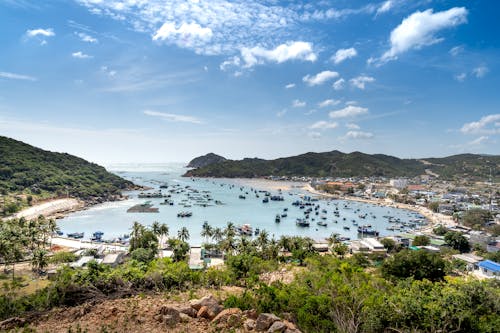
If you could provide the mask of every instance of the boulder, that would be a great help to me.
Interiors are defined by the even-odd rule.
[[[241,314],[237,313],[235,314],[231,314],[227,319],[227,326],[233,328],[242,326],[241,325],[242,319]]]
[[[241,317],[242,310],[238,308],[230,308],[223,310],[218,314],[217,313],[216,317],[211,321],[216,324],[223,322],[221,323],[227,322],[229,317],[232,315],[240,315]]]
[[[191,300],[190,303],[191,307],[198,311],[204,306],[208,308],[210,313],[213,314],[212,318],[216,316],[218,314],[223,310],[223,308],[219,303],[212,295],[208,295],[208,296],[201,298],[203,299],[195,300]]]
[[[256,310],[254,309],[249,309],[251,310],[247,310],[243,311],[243,315],[248,318],[255,320],[257,319],[258,315]]]
[[[187,306],[178,309],[180,313],[185,314],[191,317],[192,318],[196,318],[197,314],[197,310],[194,309],[194,308]]]
[[[13,317],[8,319],[7,319],[0,322],[0,330],[8,330],[25,325],[26,321],[24,318],[17,317]]]
[[[284,332],[287,328],[286,324],[281,321],[275,321],[269,328],[267,331],[269,333],[279,333]]]
[[[243,329],[244,327],[245,332],[252,331],[255,329],[255,320],[251,319],[247,319],[243,324]]]
[[[202,306],[198,311],[197,313],[197,317],[201,318],[205,318],[209,320],[211,320],[215,318],[216,314],[210,310],[211,309],[206,306]]]
[[[257,318],[255,327],[257,331],[264,331],[269,329],[274,322],[279,321],[280,321],[280,318],[273,314],[267,313],[261,313]]]
[[[179,313],[180,317],[180,321],[184,323],[190,322],[192,319],[192,317],[187,314],[181,312]]]
[[[180,316],[180,312],[176,309],[172,307],[164,306],[162,307],[161,307],[159,311],[160,315],[162,315],[162,320],[168,327],[172,327],[179,323],[181,319]]]

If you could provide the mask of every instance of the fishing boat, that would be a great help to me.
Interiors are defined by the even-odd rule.
[[[242,225],[237,227],[236,229],[239,234],[243,236],[251,236],[253,235],[253,231],[251,226],[248,224],[244,224]],[[259,231],[260,233],[260,230]]]
[[[239,199],[245,199],[247,198],[243,195],[239,195]]]
[[[84,237],[84,232],[76,232],[72,233],[69,233],[68,232],[67,237],[76,239],[80,239]]]
[[[269,202],[269,198],[267,197],[266,197],[261,201],[264,203],[268,203]]]
[[[371,225],[364,225],[362,226],[358,226],[358,233],[369,235],[379,236],[379,232],[374,229],[373,229]]]
[[[281,218],[279,214],[277,214],[275,218],[275,223],[280,223],[281,222]]]
[[[104,233],[101,231],[97,231],[92,234],[91,241],[94,241],[98,242],[102,241],[102,237]]]
[[[319,221],[318,220],[317,225],[321,226],[325,226],[326,227],[327,226],[327,222],[323,221]]]
[[[346,230],[350,230],[350,227],[346,226],[344,226],[343,229]]]
[[[309,227],[310,225],[309,221],[306,221],[308,220],[298,218],[296,221],[296,225],[302,227]]]
[[[178,213],[177,216],[178,217],[183,218],[187,217],[191,217],[192,216],[192,212],[184,211],[182,211]]]

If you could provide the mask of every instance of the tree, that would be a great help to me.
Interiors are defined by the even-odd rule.
[[[439,212],[439,207],[440,203],[436,201],[435,201],[428,203],[428,208],[432,211],[436,213]]]
[[[343,243],[336,243],[333,247],[333,251],[336,255],[341,257],[342,259],[346,253],[347,253],[349,249],[347,245]]]
[[[46,268],[48,264],[47,251],[43,249],[38,249],[34,251],[32,261],[32,269],[39,274]]]
[[[209,225],[207,221],[205,221],[202,227],[202,230],[200,235],[205,238],[205,243],[208,243],[208,239],[213,235],[213,230],[211,226]]]
[[[430,244],[430,239],[428,236],[424,235],[417,235],[412,242],[412,245],[415,246],[426,246]]]
[[[445,234],[444,239],[445,243],[449,246],[456,250],[460,251],[462,253],[471,251],[470,250],[470,245],[467,239],[459,232],[454,231],[450,231]]]
[[[188,229],[186,227],[182,227],[178,232],[178,237],[181,241],[186,242],[189,238],[190,237]]]
[[[385,238],[380,241],[380,242],[389,253],[396,252],[400,247],[393,239],[389,238]]]
[[[433,281],[438,281],[443,279],[445,275],[445,261],[437,254],[428,252],[421,250],[414,251],[410,250],[404,250],[385,260],[381,269],[382,275],[387,278],[405,278],[412,277],[417,280],[426,279]]]
[[[440,224],[435,228],[433,229],[433,233],[439,236],[444,236],[449,230],[444,226]]]

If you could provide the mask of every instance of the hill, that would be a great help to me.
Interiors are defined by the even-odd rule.
[[[247,178],[269,176],[298,176],[321,177],[412,177],[427,173],[439,175],[442,179],[461,178],[466,177],[478,179],[488,179],[491,167],[493,173],[493,177],[498,179],[499,175],[500,156],[489,156],[466,154],[441,158],[415,159],[402,159],[392,156],[380,154],[369,155],[360,152],[346,153],[335,151],[320,153],[308,153],[296,156],[267,160],[255,158],[246,158],[242,160],[227,160],[188,171],[184,176],[213,177],[243,177]]]
[[[188,163],[187,167],[190,168],[199,168],[225,161],[227,160],[223,157],[219,155],[212,153],[208,153],[208,154],[195,158]]]
[[[112,199],[121,194],[121,190],[130,189],[134,187],[133,183],[106,171],[104,167],[88,162],[83,159],[64,153],[59,153],[43,150],[10,138],[0,136],[0,194],[8,197],[14,195],[23,195],[27,197],[48,197],[69,196],[81,199],[88,202],[92,202]]]

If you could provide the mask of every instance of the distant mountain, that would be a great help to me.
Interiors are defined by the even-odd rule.
[[[491,167],[494,173],[493,177],[499,177],[500,156],[488,156],[468,154],[458,155],[442,158],[414,159],[401,159],[396,157],[380,154],[373,155],[356,152],[346,154],[338,151],[318,153],[309,152],[301,155],[271,160],[267,160],[255,158],[246,158],[242,160],[228,160],[188,171],[184,176],[215,177],[243,177],[248,178],[268,176],[299,176],[322,177],[367,177],[371,176],[392,177],[412,177],[424,174],[437,175],[444,179],[468,177],[479,179],[487,179]]]
[[[221,162],[225,161],[227,160],[223,157],[219,155],[212,153],[208,153],[208,154],[201,156],[197,157],[190,161],[187,167],[192,168],[200,168],[204,167]]]
[[[90,202],[108,200],[121,194],[122,190],[131,189],[135,187],[133,183],[106,171],[103,167],[80,158],[64,153],[50,152],[7,137],[0,136],[0,194],[6,195],[15,194],[28,194],[41,197],[54,196],[64,196],[68,195]]]

